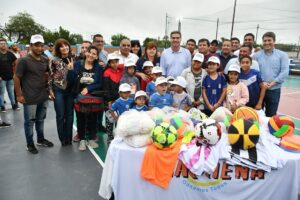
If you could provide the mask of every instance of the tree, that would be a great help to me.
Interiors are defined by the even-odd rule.
[[[152,41],[156,43],[158,48],[167,48],[171,46],[171,42],[167,39],[169,38],[165,38],[161,40],[160,39],[148,38],[147,36],[143,42],[143,44],[144,48],[148,43],[148,42]]]
[[[54,42],[58,39],[61,38],[65,39],[72,45],[73,45],[77,44],[82,43],[83,39],[82,35],[78,34],[70,34],[70,32],[69,31],[65,29],[60,26],[58,31],[51,32],[50,30],[46,30],[43,34],[45,42],[45,43]]]
[[[149,37],[145,38],[145,40],[143,42],[143,47],[146,47],[149,42],[152,41],[156,43],[157,43],[157,40],[154,38],[150,38]]]
[[[118,34],[112,35],[111,38],[111,45],[114,46],[119,46],[121,41],[124,39],[128,39],[130,38],[120,33]]]
[[[17,43],[29,43],[31,35],[38,34],[42,34],[45,28],[41,25],[35,22],[31,15],[26,12],[21,12],[17,14],[17,15],[9,17],[9,21],[3,29],[1,29],[2,34],[6,36],[8,40],[13,41]]]

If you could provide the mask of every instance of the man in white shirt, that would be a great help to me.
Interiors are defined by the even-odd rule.
[[[124,64],[128,61],[130,60],[136,63],[139,58],[136,54],[130,53],[131,47],[131,43],[129,39],[123,39],[120,43],[120,47],[119,51],[115,51],[114,54],[118,55],[119,59],[119,64]]]

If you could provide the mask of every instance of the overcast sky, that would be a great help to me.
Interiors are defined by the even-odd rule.
[[[161,38],[165,35],[166,19],[166,12],[168,15],[168,34],[173,30],[177,30],[178,26],[178,18],[181,17],[181,29],[183,37],[182,43],[191,38],[198,40],[201,38],[215,39],[216,31],[217,17],[220,21],[218,35],[218,40],[222,37],[229,38],[230,36],[234,0],[172,0],[168,1],[158,0],[122,0],[118,1],[112,0],[43,0],[0,0],[0,24],[8,23],[9,16],[15,15],[19,12],[27,11],[39,23],[53,31],[60,26],[67,29],[73,33],[78,33],[83,35],[84,39],[90,40],[92,35],[100,32],[108,43],[112,34],[121,33],[133,39],[138,39],[142,42],[147,37]],[[236,15],[233,35],[241,39],[245,33],[251,32],[255,35],[257,26],[259,23],[258,39],[258,43],[261,43],[261,37],[264,32],[269,31],[274,31],[277,36],[277,42],[284,43],[292,43],[297,44],[300,36],[300,0],[237,0]]]

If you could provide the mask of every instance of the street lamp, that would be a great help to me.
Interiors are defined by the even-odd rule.
[[[178,22],[178,31],[181,32],[181,22],[183,18],[182,17],[178,17],[180,18],[177,18]]]

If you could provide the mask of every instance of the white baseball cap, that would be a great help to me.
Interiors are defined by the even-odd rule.
[[[201,53],[196,53],[193,58],[193,60],[194,60],[198,61],[202,63],[204,60],[204,55]]]
[[[207,63],[211,62],[214,63],[215,63],[220,65],[220,61],[218,57],[214,56],[212,56],[208,59]]]
[[[156,66],[152,68],[152,74],[161,73],[162,73],[162,68],[158,66]]]
[[[142,69],[145,67],[151,66],[149,67],[154,67],[153,63],[150,61],[145,61],[142,67]]]
[[[136,68],[136,65],[134,61],[132,60],[128,60],[126,61],[124,66],[127,67],[135,66]]]
[[[182,76],[178,76],[174,81],[170,81],[171,84],[173,84],[181,86],[182,88],[186,88],[187,84],[187,82]]]
[[[117,54],[113,53],[112,54],[108,54],[107,61],[114,60],[119,60],[119,56]]]
[[[131,86],[129,84],[125,83],[124,83],[120,85],[119,88],[119,92],[131,92]]]
[[[145,96],[147,99],[147,95],[145,91],[141,90],[139,91],[137,91],[134,98],[135,99],[141,96]]]
[[[158,77],[155,82],[155,86],[157,86],[164,83],[168,83],[167,79],[164,77]]]
[[[44,43],[44,39],[42,35],[38,34],[34,35],[32,35],[30,41],[31,44],[34,44],[39,42]]]
[[[230,65],[228,69],[228,74],[230,71],[234,71],[240,73],[241,70],[239,65],[235,64],[231,64],[233,65]]]

